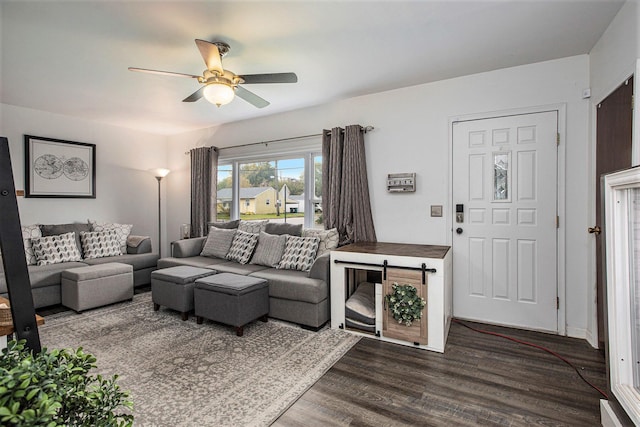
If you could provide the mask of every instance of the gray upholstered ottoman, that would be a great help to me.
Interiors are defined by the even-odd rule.
[[[195,283],[194,296],[194,304],[197,323],[201,324],[204,318],[229,325],[234,326],[237,336],[242,336],[244,326],[250,322],[259,318],[264,322],[268,321],[269,305],[268,284],[266,280],[258,278],[230,273],[223,273],[199,279]]]
[[[120,263],[106,263],[104,264],[86,266],[62,271],[61,276],[61,296],[62,304],[78,312],[126,300],[132,300],[134,293],[133,269],[131,265]]]
[[[216,274],[215,270],[204,268],[188,266],[176,266],[153,271],[151,275],[152,298],[154,305],[154,310],[157,311],[161,305],[180,312],[184,321],[188,320],[188,313],[194,309],[194,283],[197,279]]]

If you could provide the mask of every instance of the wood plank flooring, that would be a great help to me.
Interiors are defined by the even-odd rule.
[[[364,338],[355,346],[273,424],[280,427],[315,426],[529,426],[600,426],[599,404],[600,394],[582,381],[571,367],[546,352],[496,337],[477,333],[454,323],[451,328],[444,355]],[[606,385],[604,358],[599,351],[590,347],[586,341],[546,334],[467,322],[471,326],[504,334],[548,348],[566,357],[593,383],[604,390]]]

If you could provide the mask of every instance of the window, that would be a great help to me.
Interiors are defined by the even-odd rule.
[[[267,219],[271,222],[282,222],[302,224],[306,227],[322,228],[322,157],[310,151],[305,150],[284,155],[241,156],[246,158],[222,158],[218,166],[217,207],[218,219],[231,219],[258,220]]]
[[[640,426],[640,255],[640,167],[606,175],[605,184],[606,274],[608,329],[609,339],[609,366],[611,390],[634,423]]]

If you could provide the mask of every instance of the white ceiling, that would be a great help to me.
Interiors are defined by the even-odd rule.
[[[316,105],[351,97],[507,67],[588,53],[624,3],[618,0],[446,1],[252,1],[161,1],[0,1],[1,46],[0,103],[58,113],[161,134],[171,134]],[[297,72],[298,84],[252,85],[245,87],[271,102],[270,106],[260,110],[238,98],[220,109],[202,99],[194,104],[180,101],[199,88],[196,80],[129,72],[129,66],[196,74],[201,74],[205,67],[193,39],[222,40],[231,45],[231,52],[222,60],[225,67],[239,74]]]

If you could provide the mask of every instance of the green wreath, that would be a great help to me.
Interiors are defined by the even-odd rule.
[[[412,322],[421,319],[423,310],[426,305],[425,299],[419,296],[415,287],[410,285],[399,285],[397,282],[392,285],[393,289],[391,293],[385,296],[386,301],[394,319],[407,326],[411,326]]]

